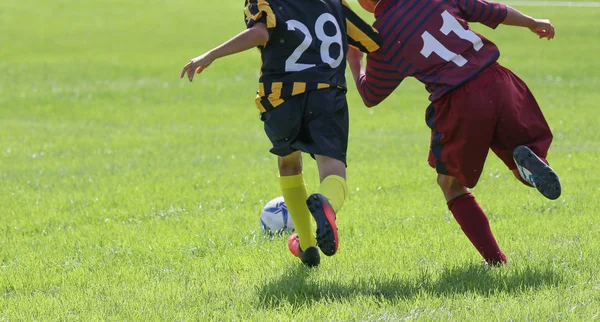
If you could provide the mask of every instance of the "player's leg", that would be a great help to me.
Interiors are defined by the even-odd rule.
[[[447,202],[449,202],[462,195],[468,194],[469,190],[455,177],[441,174],[438,173],[437,182],[441,189]]]
[[[284,157],[278,156],[278,164],[280,176],[280,183],[284,199],[293,221],[295,230],[300,239],[300,245],[303,250],[316,245],[316,241],[314,235],[309,211],[306,205],[306,201],[308,196],[306,187],[303,176],[302,167],[302,156],[300,151],[296,151],[289,155]]]
[[[319,247],[324,254],[329,256],[334,255],[337,251],[339,243],[336,221],[336,215],[343,206],[347,193],[347,186],[345,178],[346,174],[346,167],[345,163],[337,159],[331,157],[320,155],[314,155],[318,165],[321,182],[318,194],[311,195],[307,200],[307,204],[317,224],[317,240]]]
[[[348,137],[348,108],[344,91],[337,89],[324,89],[310,93],[307,100],[305,116],[305,125],[310,136],[311,145],[306,147],[306,151],[312,154],[316,160],[318,165],[321,183],[319,193],[311,195],[307,200],[307,204],[317,224],[317,244],[324,254],[330,256],[336,253],[339,245],[336,222],[336,213],[340,211],[347,195],[346,176],[346,156]]]
[[[469,191],[457,178],[450,176],[439,174],[437,181],[444,194],[449,209],[465,234],[487,263],[491,265],[496,265],[506,263],[506,258],[496,241],[491,229],[488,218],[473,196]]]
[[[471,193],[467,189],[475,186],[481,174],[494,132],[495,111],[489,98],[482,94],[481,87],[487,85],[476,79],[486,75],[480,75],[444,96],[429,107],[426,114],[426,122],[432,130],[431,137],[430,153],[428,162],[438,173],[438,184],[443,192],[449,209],[467,237],[488,263],[493,264],[498,264],[506,262],[506,258],[499,247],[491,230],[488,218]]]
[[[294,224],[294,233],[288,239],[288,248],[295,256],[301,259],[304,264],[310,267],[317,266],[320,262],[320,255],[316,245],[316,240],[313,231],[311,215],[307,206],[306,201],[308,196],[306,187],[303,176],[302,155],[300,151],[296,151],[285,157],[278,156],[278,164],[280,176],[280,184],[283,197],[291,217]]]
[[[550,129],[538,104],[533,95],[524,82],[508,69],[498,65],[495,70],[496,78],[503,81],[497,83],[497,91],[503,93],[498,100],[501,107],[499,119],[491,148],[513,172],[517,179],[528,186],[535,187],[546,197],[550,199],[557,199],[561,193],[560,181],[557,175],[549,166],[545,159],[553,137]]]
[[[344,162],[327,156],[315,155],[318,166],[320,178],[320,183],[321,181],[319,192],[326,197],[336,213],[341,210],[347,195],[346,172],[346,166]]]
[[[301,129],[303,109],[303,99],[300,95],[287,101],[279,107],[261,115],[266,133],[273,145],[270,152],[278,156],[278,165],[280,176],[280,184],[283,197],[295,227],[295,232],[288,240],[288,247],[293,254],[298,257],[308,266],[315,266],[319,264],[320,258],[319,252],[316,247],[316,242],[310,213],[306,204],[307,192],[303,176],[302,156],[300,151],[292,146],[297,139]]]

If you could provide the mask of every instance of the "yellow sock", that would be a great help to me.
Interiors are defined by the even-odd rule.
[[[301,250],[305,250],[316,245],[316,240],[313,233],[312,218],[307,206],[306,201],[308,197],[307,192],[302,173],[294,176],[280,176],[280,181],[283,197],[294,224],[294,228],[299,237]]]
[[[320,193],[327,198],[330,204],[336,213],[341,209],[344,203],[345,199],[347,195],[347,187],[346,180],[340,176],[334,175],[330,175],[325,178],[321,183],[320,188]]]

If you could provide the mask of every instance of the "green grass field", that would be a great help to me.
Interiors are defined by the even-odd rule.
[[[367,110],[350,82],[351,127],[348,170],[350,195],[338,219],[341,246],[337,256],[323,259],[319,269],[307,270],[287,250],[285,238],[268,239],[259,232],[258,211],[269,200],[280,195],[276,164],[253,102],[257,86],[259,55],[255,50],[218,61],[192,83],[177,78],[184,63],[243,29],[243,1],[131,1],[3,0],[0,5],[0,321],[41,320],[163,320],[351,321],[362,320],[503,320],[597,320],[600,316],[600,184],[600,141],[598,137],[600,88],[600,8],[518,7],[529,14],[553,20],[558,33],[554,41],[541,41],[528,31],[502,26],[495,31],[474,26],[501,47],[501,63],[515,71],[531,86],[556,136],[548,158],[563,182],[563,194],[558,201],[548,201],[534,190],[522,186],[492,153],[474,193],[488,215],[497,238],[511,266],[487,270],[445,205],[433,171],[426,163],[429,133],[424,121],[427,94],[421,84],[408,80],[383,105]],[[310,191],[318,188],[316,165],[306,157],[305,177]]]

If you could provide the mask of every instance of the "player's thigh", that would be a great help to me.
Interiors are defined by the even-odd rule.
[[[314,91],[310,93],[307,99],[304,122],[305,132],[309,135],[317,150],[314,154],[322,155],[336,159],[345,163],[348,143],[349,123],[348,107],[345,92],[338,89],[333,88]]]
[[[506,69],[504,77],[506,81],[502,83],[505,87],[498,90],[503,92],[502,99],[498,107],[499,115],[491,147],[495,154],[511,169],[516,168],[513,158],[513,152],[515,148],[521,145],[525,145],[532,149],[540,158],[545,158],[553,138],[552,133],[538,104],[534,96],[524,82],[511,72]]]
[[[277,107],[267,112],[261,114],[261,119],[264,124],[264,130],[273,146],[271,152],[277,155],[284,157],[296,151],[291,146],[302,130],[302,123],[304,107],[303,94],[289,99]]]
[[[454,90],[429,106],[426,115],[426,121],[431,130],[430,150],[428,162],[439,174],[456,177],[465,186],[470,188],[475,186],[481,174],[493,135],[495,116],[489,99],[480,91],[467,87]]]

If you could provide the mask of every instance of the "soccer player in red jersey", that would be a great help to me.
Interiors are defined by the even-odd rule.
[[[553,137],[548,125],[534,97],[524,82],[509,70],[498,64],[499,50],[492,42],[469,28],[468,22],[478,22],[495,29],[499,24],[527,27],[541,38],[553,39],[555,32],[549,20],[531,18],[506,5],[482,0],[358,0],[362,7],[375,15],[376,20],[373,25],[380,33],[382,44],[378,51],[368,54],[366,69],[363,65],[363,54],[351,49],[347,58],[361,96],[367,107],[375,106],[387,98],[406,77],[412,76],[425,84],[431,102],[426,112],[426,123],[432,129],[428,162],[438,173],[437,181],[443,192],[450,210],[466,235],[488,263],[494,265],[506,263],[506,258],[494,238],[486,215],[468,189],[475,186],[480,176],[490,147],[523,184],[536,187],[546,198],[555,199],[560,196],[561,188],[558,176],[548,165],[545,159]]]

